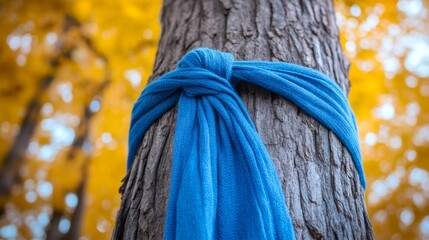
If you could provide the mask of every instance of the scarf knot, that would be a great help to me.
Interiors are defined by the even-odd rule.
[[[190,80],[190,77],[194,82],[182,87],[183,92],[189,97],[195,97],[207,95],[216,95],[219,93],[227,93],[234,89],[231,85],[232,68],[234,59],[231,54],[214,51],[205,51],[202,49],[197,49],[197,50],[189,52],[181,59],[175,72],[175,79],[183,79]],[[190,72],[192,72],[192,77],[188,76]]]

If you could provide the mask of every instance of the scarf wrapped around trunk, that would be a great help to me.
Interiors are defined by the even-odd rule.
[[[128,170],[132,165],[133,160],[145,133],[153,122],[178,103],[178,112],[173,151],[172,173],[164,239],[294,239],[294,231],[285,201],[284,194],[273,163],[242,101],[233,87],[240,81],[251,83],[276,93],[291,101],[330,130],[334,132],[351,154],[362,185],[366,185],[361,159],[356,121],[345,95],[333,80],[320,72],[304,67],[288,63],[259,61],[235,61],[231,54],[209,49],[201,48],[189,52],[179,61],[177,69],[164,75],[146,87],[133,108],[129,139]]]

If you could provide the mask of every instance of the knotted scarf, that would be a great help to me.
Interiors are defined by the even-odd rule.
[[[144,90],[133,108],[129,139],[128,169],[130,168],[138,147],[151,124],[178,103],[178,112],[174,142],[172,165],[172,173],[164,239],[294,239],[294,233],[280,182],[273,163],[242,101],[234,88],[238,82],[243,81],[254,84],[279,94],[294,103],[309,115],[334,132],[351,154],[362,185],[365,189],[365,180],[362,166],[355,118],[345,95],[333,80],[320,72],[304,67],[288,63],[257,61],[235,61],[231,54],[209,49],[197,49],[187,53],[180,61],[177,68],[149,84]]]

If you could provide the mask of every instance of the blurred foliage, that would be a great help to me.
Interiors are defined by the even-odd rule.
[[[160,31],[158,19],[161,2],[145,0],[102,1],[98,0],[18,0],[0,1],[0,147],[0,238],[9,239],[49,238],[54,239],[80,234],[82,239],[109,239],[120,202],[118,191],[125,169],[127,137],[131,108],[151,73]],[[368,184],[367,205],[378,239],[429,239],[429,16],[429,0],[367,1],[336,0],[337,21],[341,31],[341,42],[351,63],[350,77],[352,84],[350,100],[357,116]]]
[[[370,1],[336,1],[337,21],[341,30],[341,41],[345,52],[351,62],[350,77],[352,85],[350,101],[357,117],[360,134],[362,151],[368,184],[366,195],[367,205],[376,235],[378,239],[429,239],[429,85],[429,1],[411,0],[388,1],[384,0],[377,3]]]
[[[81,235],[89,239],[108,239],[112,232],[115,215],[120,203],[119,187],[125,172],[125,163],[130,112],[133,104],[150,75],[155,55],[160,28],[158,18],[161,2],[129,0],[115,1],[88,0],[82,1],[38,0],[0,1],[0,104],[0,160],[2,171],[0,205],[0,238],[44,238],[59,239],[63,234],[77,230],[82,221]],[[6,163],[13,149],[19,149],[12,154],[13,165]],[[20,149],[16,145],[25,143],[24,149]],[[87,191],[79,191],[83,186]]]

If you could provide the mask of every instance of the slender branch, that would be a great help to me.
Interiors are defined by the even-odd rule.
[[[54,76],[49,73],[42,81],[31,101],[29,102],[26,113],[21,124],[21,128],[19,133],[14,142],[2,161],[0,169],[0,196],[8,195],[13,187],[19,180],[19,168],[23,163],[25,151],[37,126],[40,109],[42,104],[41,100],[43,93],[47,90],[54,80]],[[58,61],[55,59],[50,62],[54,63]],[[59,67],[52,64],[57,68]]]

